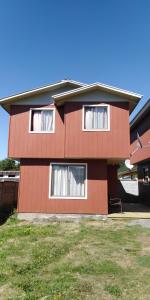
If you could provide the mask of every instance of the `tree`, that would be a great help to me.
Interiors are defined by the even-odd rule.
[[[1,160],[0,163],[0,171],[4,171],[15,170],[19,170],[20,165],[15,160],[7,158],[8,159]]]

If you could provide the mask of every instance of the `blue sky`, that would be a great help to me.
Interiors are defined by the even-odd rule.
[[[150,6],[150,1],[128,0],[124,1],[116,0],[62,0],[25,0],[0,0],[0,98],[67,78],[89,83],[98,81],[126,89],[143,94],[144,96],[138,108],[150,97],[150,20],[149,16]],[[7,157],[8,121],[8,114],[0,108],[0,159]]]

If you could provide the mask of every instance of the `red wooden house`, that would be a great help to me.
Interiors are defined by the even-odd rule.
[[[139,196],[141,201],[146,203],[150,205],[150,99],[149,99],[132,121],[130,125],[131,135],[131,163],[138,166],[137,167],[139,184]]]
[[[108,195],[115,195],[117,183],[117,165],[129,157],[130,149],[130,139],[129,116],[139,100],[141,99],[141,95],[131,92],[99,83],[89,84],[89,85],[70,80],[63,80],[57,83],[13,96],[1,100],[0,104],[10,113],[10,119],[8,156],[20,160],[21,168],[20,184],[19,189],[18,213],[24,217],[30,213],[59,214],[76,214],[99,215],[107,215],[108,211]]]

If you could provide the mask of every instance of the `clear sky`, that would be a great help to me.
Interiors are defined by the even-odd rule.
[[[0,98],[67,78],[88,83],[98,81],[126,89],[143,94],[144,96],[138,108],[150,97],[150,0],[127,0],[123,1],[117,0],[15,0],[0,0]],[[8,121],[8,115],[4,110],[0,109],[0,159],[7,157]]]

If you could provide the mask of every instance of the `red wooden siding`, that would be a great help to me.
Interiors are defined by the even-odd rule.
[[[150,118],[150,113],[143,118],[145,119],[140,120],[136,126],[132,129],[131,130],[131,146],[130,150],[131,156],[131,163],[134,164],[150,158]],[[135,151],[137,148],[139,144],[137,138],[137,132],[139,133],[141,141],[144,147],[140,148],[139,147],[137,151]],[[149,148],[148,146],[149,144]],[[146,146],[148,147],[145,147]]]
[[[76,103],[69,103],[65,104],[65,121],[66,133],[65,156],[69,158],[73,157],[108,158],[125,158],[129,156],[129,112],[128,103],[110,103],[110,131],[93,131],[89,132],[85,131],[82,131],[82,103]]]
[[[110,131],[106,132],[98,131],[100,132],[90,132],[82,131],[82,103],[72,103],[70,102],[61,107],[56,108],[55,133],[50,134],[38,133],[29,133],[29,111],[31,106],[12,106],[11,111],[9,142],[9,157],[18,158],[92,158],[124,158],[129,157],[129,112],[128,103],[110,103]]]
[[[23,212],[56,213],[65,213],[104,214],[108,214],[107,185],[107,164],[105,160],[89,160],[85,161],[77,160],[63,160],[63,162],[76,162],[83,163],[88,163],[88,178],[87,183],[88,195],[87,199],[48,199],[49,189],[49,176],[50,162],[62,162],[62,161],[56,159],[51,161],[46,159],[39,160],[35,159],[25,159],[21,161],[21,177],[20,182],[19,193],[18,212]]]
[[[64,125],[63,106],[55,110],[55,132],[47,134],[48,133],[29,133],[29,118],[30,106],[16,106],[11,107],[10,133],[9,136],[9,157],[19,158],[22,157],[32,157],[41,158],[58,157],[56,158],[64,157]],[[51,104],[50,107],[54,107]],[[39,105],[35,107],[40,107]]]

